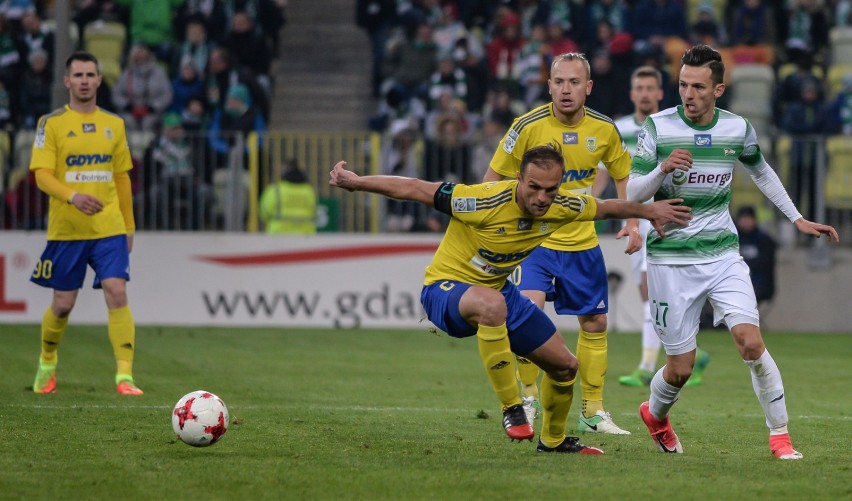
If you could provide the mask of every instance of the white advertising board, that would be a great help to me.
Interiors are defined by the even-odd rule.
[[[441,235],[321,235],[308,237],[199,233],[137,233],[131,258],[131,280],[128,286],[130,305],[137,325],[258,326],[307,326],[340,328],[403,327],[426,327],[419,299],[424,270],[438,245]],[[39,323],[52,293],[28,281],[34,265],[45,246],[45,234],[39,232],[1,232],[0,237],[0,323]],[[609,271],[619,273],[625,280],[610,298],[610,330],[639,331],[641,319],[641,306],[622,242],[603,238],[602,246]],[[90,269],[72,316],[72,323],[105,324],[106,309],[101,291],[90,289],[93,275]],[[573,317],[557,317],[550,309],[551,317],[563,328],[577,328]]]

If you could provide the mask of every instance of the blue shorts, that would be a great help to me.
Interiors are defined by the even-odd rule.
[[[95,272],[93,288],[101,288],[101,280],[108,278],[121,278],[129,282],[129,257],[127,236],[123,234],[100,239],[69,241],[49,241],[30,279],[34,283],[49,288],[61,291],[70,291],[82,288],[88,264]]]
[[[555,310],[558,314],[571,315],[586,315],[608,313],[608,284],[606,267],[600,247],[596,247],[583,251],[560,251],[538,247],[520,264],[513,274],[513,280],[519,290],[535,290],[545,292],[548,301],[553,301]]]
[[[511,348],[514,353],[523,356],[528,354],[546,342],[557,330],[550,318],[529,299],[523,296],[513,284],[508,281],[501,291],[507,303],[507,326]],[[460,338],[474,336],[478,328],[469,324],[460,314],[458,305],[462,296],[472,285],[450,280],[445,280],[424,286],[421,293],[421,302],[430,321],[453,337]]]

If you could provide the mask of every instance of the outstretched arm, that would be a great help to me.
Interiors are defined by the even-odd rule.
[[[432,207],[435,193],[443,183],[437,182],[430,182],[408,177],[382,175],[360,176],[346,169],[347,162],[339,161],[330,172],[330,185],[340,187],[352,191],[360,191],[379,194],[395,199],[419,202]]]
[[[661,237],[665,237],[664,226],[670,224],[682,227],[687,226],[692,218],[691,208],[681,205],[682,199],[663,200],[649,204],[645,204],[617,199],[608,199],[606,200],[597,200],[597,211],[594,219],[613,219],[642,218],[650,220]]]

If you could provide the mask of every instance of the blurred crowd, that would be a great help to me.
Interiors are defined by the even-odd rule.
[[[428,179],[479,182],[497,145],[515,117],[549,101],[547,82],[552,57],[568,51],[583,52],[590,61],[594,86],[586,106],[613,118],[632,113],[628,78],[635,67],[649,64],[663,71],[665,92],[662,108],[680,104],[676,86],[681,54],[694,43],[705,43],[720,50],[727,65],[726,80],[738,65],[767,65],[778,83],[765,97],[770,108],[772,132],[835,134],[852,132],[852,71],[838,92],[828,92],[826,76],[830,61],[829,29],[852,24],[852,3],[848,0],[713,0],[506,0],[493,2],[478,0],[358,0],[356,23],[368,33],[372,47],[372,91],[378,105],[367,126],[387,136],[382,164],[385,172],[420,176]],[[427,216],[414,214],[414,208],[392,202],[390,230],[407,231],[441,226]],[[730,91],[717,104],[724,108],[729,105]]]

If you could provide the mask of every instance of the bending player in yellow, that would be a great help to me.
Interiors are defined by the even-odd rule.
[[[31,277],[31,282],[53,289],[53,300],[43,315],[39,366],[33,387],[35,393],[55,393],[56,386],[57,351],[89,265],[95,272],[93,287],[103,289],[108,311],[108,333],[117,365],[115,381],[117,393],[124,395],[140,395],[144,393],[135,385],[132,373],[135,339],[135,326],[127,301],[126,282],[129,278],[129,257],[135,229],[129,171],[132,167],[123,120],[117,116],[103,111],[96,106],[96,97],[101,78],[96,58],[87,52],[76,52],[67,59],[64,83],[69,92],[69,104],[41,118],[38,123],[30,168],[34,172],[39,188],[50,197],[46,247]]]
[[[557,314],[576,315],[580,326],[577,348],[583,397],[578,429],[585,432],[620,434],[631,433],[617,426],[603,407],[604,377],[607,371],[607,328],[608,294],[607,274],[593,222],[582,222],[562,227],[529,256],[517,270],[516,283],[521,291],[542,309],[546,301],[553,301]],[[552,63],[548,85],[552,102],[539,107],[516,119],[496,150],[484,179],[488,182],[517,176],[522,156],[529,148],[553,142],[559,145],[566,160],[566,169],[562,186],[576,193],[590,193],[600,162],[604,164],[615,181],[619,198],[625,199],[631,159],[611,119],[584,106],[592,87],[589,63],[581,53],[567,53],[556,57]],[[532,403],[536,398],[538,367],[521,358],[519,362],[519,373],[526,404]],[[637,220],[630,220],[620,234],[628,235],[627,253],[638,252],[641,248]]]
[[[602,450],[580,444],[578,438],[565,436],[567,419],[573,397],[573,386],[577,372],[577,360],[566,346],[554,324],[543,311],[523,296],[507,278],[521,261],[552,233],[569,222],[609,218],[642,217],[654,220],[655,227],[661,230],[666,221],[685,227],[691,217],[691,210],[676,203],[637,204],[619,200],[597,200],[587,195],[572,193],[561,187],[565,167],[561,152],[554,146],[546,145],[528,149],[521,159],[521,166],[515,180],[473,185],[433,182],[394,176],[359,176],[345,169],[345,162],[339,162],[331,172],[330,184],[351,190],[376,193],[396,199],[420,202],[451,216],[448,228],[431,263],[426,269],[421,301],[430,321],[453,337],[476,337],[482,361],[493,388],[502,404],[504,429],[511,439],[533,439],[534,431],[524,412],[516,381],[515,353],[528,359],[544,370],[541,393],[543,424],[537,450],[541,452],[600,454]]]

